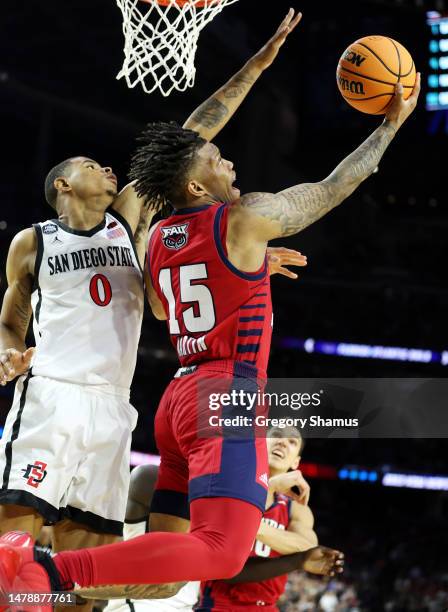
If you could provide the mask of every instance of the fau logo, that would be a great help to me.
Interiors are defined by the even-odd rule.
[[[161,227],[162,241],[165,246],[170,249],[176,250],[180,249],[186,245],[188,241],[188,232],[187,230],[189,223],[177,225],[166,227]]]
[[[46,468],[47,464],[40,461],[35,461],[34,464],[28,464],[26,469],[21,470],[23,473],[24,471],[23,478],[27,479],[27,484],[35,488],[37,488],[39,485],[45,478],[47,474]]]

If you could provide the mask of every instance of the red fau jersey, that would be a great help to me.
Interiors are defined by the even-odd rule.
[[[287,575],[277,577],[263,581],[232,584],[220,581],[209,581],[201,583],[201,602],[197,609],[201,611],[212,610],[237,610],[241,609],[246,611],[262,609],[268,611],[277,610],[276,603],[284,591],[287,580]],[[262,521],[278,529],[286,530],[290,521],[291,500],[284,495],[276,495],[274,502],[270,508],[265,511]],[[262,557],[269,558],[277,557],[281,555],[256,539],[250,557]]]
[[[229,205],[222,204],[180,209],[158,225],[151,236],[147,260],[154,289],[162,302],[168,319],[169,332],[182,366],[196,365],[211,360],[233,360],[245,362],[259,369],[262,375],[266,373],[272,333],[272,307],[268,266],[266,261],[260,270],[254,273],[241,272],[228,260],[226,245]]]

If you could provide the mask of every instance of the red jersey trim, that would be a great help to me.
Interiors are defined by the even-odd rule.
[[[257,281],[262,279],[266,276],[267,270],[267,257],[265,260],[263,271],[251,273],[241,271],[232,264],[226,254],[221,239],[221,222],[224,211],[228,204],[221,204],[216,213],[214,221],[214,236],[215,242],[220,259],[229,270],[241,278],[251,281]]]

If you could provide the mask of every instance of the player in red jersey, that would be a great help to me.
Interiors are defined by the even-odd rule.
[[[304,479],[300,488],[301,498],[297,501],[272,491],[272,485],[276,479],[282,479],[290,472],[298,469],[303,448],[303,441],[298,430],[292,427],[283,429],[274,429],[269,431],[267,439],[270,483],[265,511],[249,558],[274,559],[284,555],[291,555],[317,546],[318,542],[317,536],[313,529],[314,517],[308,505],[309,487]],[[208,581],[202,583],[200,602],[196,609],[205,612],[224,610],[243,611],[258,610],[261,605],[266,612],[277,612],[276,602],[284,591],[287,580],[287,573],[259,581],[241,582],[241,575],[229,580]],[[342,562],[338,569],[342,571]]]
[[[43,556],[37,564],[28,549],[2,549],[4,585],[14,576],[46,568],[53,588],[76,583],[82,586],[106,584],[153,583],[230,578],[241,570],[248,556],[259,527],[267,492],[267,450],[250,426],[236,433],[224,423],[221,437],[199,437],[197,426],[199,384],[220,374],[235,402],[223,406],[224,417],[242,416],[247,410],[246,400],[255,393],[266,369],[270,334],[266,314],[271,312],[269,281],[265,260],[268,241],[297,233],[343,202],[375,169],[392,139],[416,106],[419,89],[419,78],[412,94],[405,102],[401,83],[396,86],[396,92],[382,125],[327,178],[317,183],[297,185],[275,194],[257,193],[240,196],[231,162],[222,159],[218,148],[191,131],[172,124],[149,124],[131,166],[137,192],[158,208],[169,202],[174,208],[173,216],[155,227],[148,257],[153,286],[149,288],[154,309],[162,319],[167,317],[175,346],[179,337],[189,337],[179,345],[180,360],[191,365],[182,368],[166,390],[157,414],[157,438],[162,461],[151,527],[173,533],[151,533],[132,540],[92,549],[59,553],[54,560]],[[188,490],[191,524],[189,533],[180,533],[188,523],[177,511]],[[215,332],[216,327],[223,331],[222,339]]]

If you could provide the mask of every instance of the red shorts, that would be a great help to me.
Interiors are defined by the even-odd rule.
[[[243,500],[254,505],[264,512],[267,492],[268,468],[266,438],[255,426],[256,410],[248,410],[246,403],[240,401],[241,392],[254,394],[264,384],[257,379],[257,370],[241,362],[229,361],[212,361],[196,367],[180,369],[181,375],[170,383],[160,402],[155,421],[155,436],[161,459],[157,483],[150,512],[164,513],[189,519],[189,502],[204,497],[225,497]],[[233,405],[212,409],[209,400],[211,392],[233,392]],[[232,418],[232,426],[216,425],[218,418]],[[247,418],[241,428],[234,419],[239,416]],[[213,425],[210,425],[210,417],[214,417]]]

